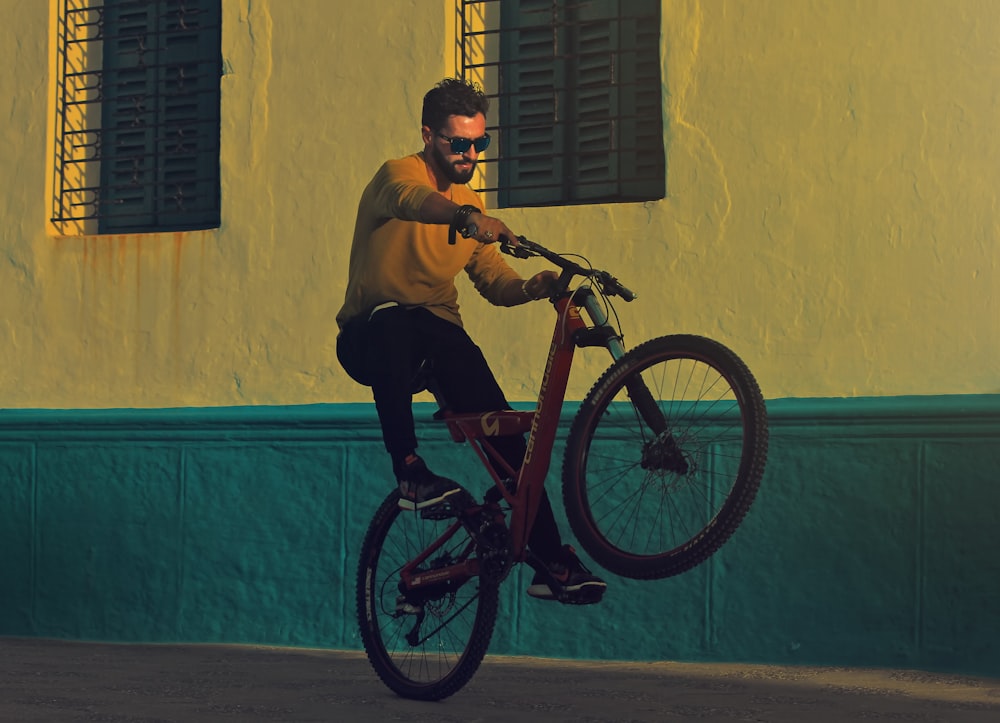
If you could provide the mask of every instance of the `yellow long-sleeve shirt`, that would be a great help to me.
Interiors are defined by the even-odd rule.
[[[502,306],[513,306],[529,301],[521,288],[523,280],[504,260],[494,244],[484,244],[458,236],[455,246],[448,243],[448,226],[419,222],[419,209],[428,196],[437,191],[430,185],[427,165],[421,152],[404,158],[385,162],[365,189],[360,200],[350,255],[348,284],[343,306],[335,317],[339,326],[359,315],[368,313],[377,305],[392,301],[408,307],[422,306],[439,316],[461,326],[457,289],[453,280],[463,268],[479,293],[491,303]],[[451,198],[456,204],[482,207],[478,197],[468,186],[455,184],[451,190]]]

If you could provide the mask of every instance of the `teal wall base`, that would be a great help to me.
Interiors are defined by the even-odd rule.
[[[318,407],[91,411],[0,411],[0,634],[118,641],[247,643],[349,649],[360,648],[354,616],[354,576],[361,538],[378,503],[391,489],[390,472],[373,409],[369,404]],[[771,451],[761,493],[740,531],[711,561],[677,578],[649,583],[608,577],[610,589],[601,606],[574,608],[530,599],[524,594],[531,570],[516,570],[506,582],[491,653],[595,659],[761,662],[915,668],[1000,675],[1000,395],[770,401]],[[468,449],[449,441],[443,427],[421,422],[422,451],[435,468],[476,488]],[[560,447],[548,482],[559,515]],[[430,408],[418,404],[418,417],[430,419]]]

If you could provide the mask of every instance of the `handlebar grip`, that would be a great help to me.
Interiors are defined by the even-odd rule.
[[[518,236],[518,245],[513,245],[510,239],[504,236],[499,241],[501,251],[516,258],[526,259],[534,255],[525,243],[530,244],[524,236]]]
[[[619,285],[619,296],[627,302],[635,301],[638,297],[638,294],[623,286]]]
[[[562,269],[563,289],[568,284],[571,277],[575,275],[593,278],[600,284],[605,293],[618,296],[627,302],[631,302],[638,298],[637,294],[621,284],[617,279],[608,272],[580,266],[575,262],[557,253],[553,252],[523,236],[518,236],[516,246],[507,238],[500,238],[500,250],[504,253],[522,259],[538,256],[547,259]]]
[[[600,277],[600,282],[607,292],[618,296],[627,302],[631,302],[638,298],[638,294],[632,291],[619,282],[618,279],[606,272],[601,272]]]

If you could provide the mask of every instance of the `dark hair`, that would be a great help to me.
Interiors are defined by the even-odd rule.
[[[486,116],[489,106],[489,100],[479,85],[473,81],[468,81],[458,78],[447,78],[439,83],[424,95],[421,122],[435,132],[446,125],[448,117],[452,115],[463,115],[471,118],[480,113]]]

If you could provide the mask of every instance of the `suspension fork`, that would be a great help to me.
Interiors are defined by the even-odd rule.
[[[612,357],[616,361],[622,357],[626,351],[621,337],[610,323],[604,306],[598,301],[597,297],[589,287],[583,286],[574,293],[573,302],[579,307],[585,309],[592,323],[588,328],[579,330],[575,335],[576,346],[603,346],[607,348]]]
[[[604,306],[598,301],[597,297],[589,287],[582,287],[574,294],[574,302],[586,310],[593,324],[582,336],[591,336],[591,339],[578,339],[578,345],[582,346],[601,345],[606,347],[615,361],[621,359],[626,353],[622,338],[609,323],[609,319]],[[645,382],[638,373],[627,377],[625,384],[628,394],[640,416],[656,437],[668,431],[668,426],[661,409]]]

